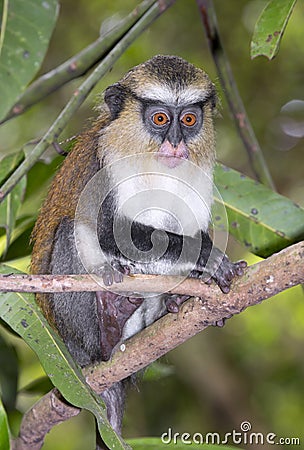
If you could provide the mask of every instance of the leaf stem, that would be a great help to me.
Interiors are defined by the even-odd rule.
[[[144,0],[129,14],[113,28],[105,34],[101,34],[96,40],[77,54],[54,69],[43,75],[31,84],[30,86],[20,98],[0,124],[5,122],[12,118],[21,114],[34,104],[60,88],[68,82],[86,73],[111,50],[117,42],[134,24],[147,10],[156,0]]]
[[[5,36],[6,24],[7,26],[8,8],[8,0],[4,0],[3,3],[2,17],[1,21],[0,36],[0,57],[2,50]]]
[[[213,0],[196,0],[202,19],[209,47],[216,66],[220,81],[239,134],[247,151],[250,165],[257,180],[274,190],[276,190],[261,149],[249,119],[242,100],[237,87],[229,61],[225,53],[219,34],[216,15]]]

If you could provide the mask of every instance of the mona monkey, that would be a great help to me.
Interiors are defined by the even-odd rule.
[[[156,274],[175,273],[201,278],[207,274],[224,293],[228,293],[233,277],[242,275],[246,262],[232,263],[221,251],[214,247],[208,232],[212,199],[212,175],[215,159],[215,136],[213,118],[216,99],[215,87],[205,72],[178,57],[159,55],[133,68],[120,81],[106,88],[99,116],[91,128],[82,134],[55,177],[36,223],[33,234],[32,274],[63,274],[86,273],[75,237],[75,217],[79,200],[88,183],[102,170],[103,179],[112,180],[113,187],[100,206],[96,220],[98,244],[102,250],[103,257],[98,263],[98,271],[109,290],[97,292],[74,292],[37,295],[37,301],[50,324],[59,332],[73,357],[82,367],[100,360],[108,360],[115,346],[153,322],[166,313],[178,311],[180,305],[188,297],[169,294],[127,297],[115,292],[115,283],[120,282],[126,274],[141,273]],[[170,185],[170,195],[180,196],[179,185],[173,181],[194,166],[205,175],[195,181],[201,184],[205,207],[200,210],[199,219],[181,231],[178,223],[162,208],[151,208],[149,194],[139,201],[143,214],[135,214],[130,206],[128,210],[128,192],[136,193],[144,186],[152,191],[159,188],[159,180],[151,175],[162,167],[167,175],[161,185],[163,192]],[[117,432],[121,431],[124,397],[124,382],[119,382],[102,394],[107,407],[109,421]],[[128,257],[117,244],[114,224],[122,237],[130,230],[133,245],[141,252],[150,256],[142,260]],[[117,182],[121,171],[132,167],[133,173],[145,173],[144,181],[135,176],[129,177],[125,186]],[[92,231],[84,225],[81,236],[89,254],[93,255],[97,249],[85,241]],[[155,243],[166,244],[166,249],[155,259],[149,252]],[[198,205],[191,194],[185,201],[193,211]],[[127,156],[131,157],[120,165],[119,161]],[[174,201],[174,208],[179,209],[179,201]]]

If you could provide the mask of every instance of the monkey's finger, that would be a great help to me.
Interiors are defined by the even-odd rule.
[[[113,274],[114,282],[119,283],[123,281],[123,274],[120,272],[114,269],[113,272]]]
[[[105,286],[111,286],[113,283],[113,275],[112,271],[106,270],[102,273],[103,284],[104,282]]]
[[[238,276],[240,276],[244,275],[245,270],[247,267],[247,262],[243,260],[242,260],[235,263],[235,271]]]

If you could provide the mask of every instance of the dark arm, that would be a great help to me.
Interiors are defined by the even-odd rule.
[[[138,222],[131,223],[125,218],[116,219],[114,226],[112,221],[100,229],[100,245],[108,257],[108,263],[118,262],[125,268],[125,272],[149,274],[178,275],[195,277],[212,278],[226,294],[229,290],[230,284],[235,275],[243,275],[243,268],[247,266],[243,261],[236,263],[231,263],[226,255],[220,250],[213,246],[212,240],[207,232],[202,231],[198,237],[184,236],[174,233],[156,229]]]

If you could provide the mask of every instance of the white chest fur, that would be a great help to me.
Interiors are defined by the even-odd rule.
[[[117,210],[118,215],[125,216],[134,221],[160,229],[180,234],[192,236],[199,230],[207,231],[210,219],[210,210],[212,202],[212,191],[213,187],[212,172],[196,166],[187,160],[183,160],[176,168],[169,168],[155,158],[155,154],[144,154],[124,158],[114,163],[111,167],[111,188],[115,189]]]

